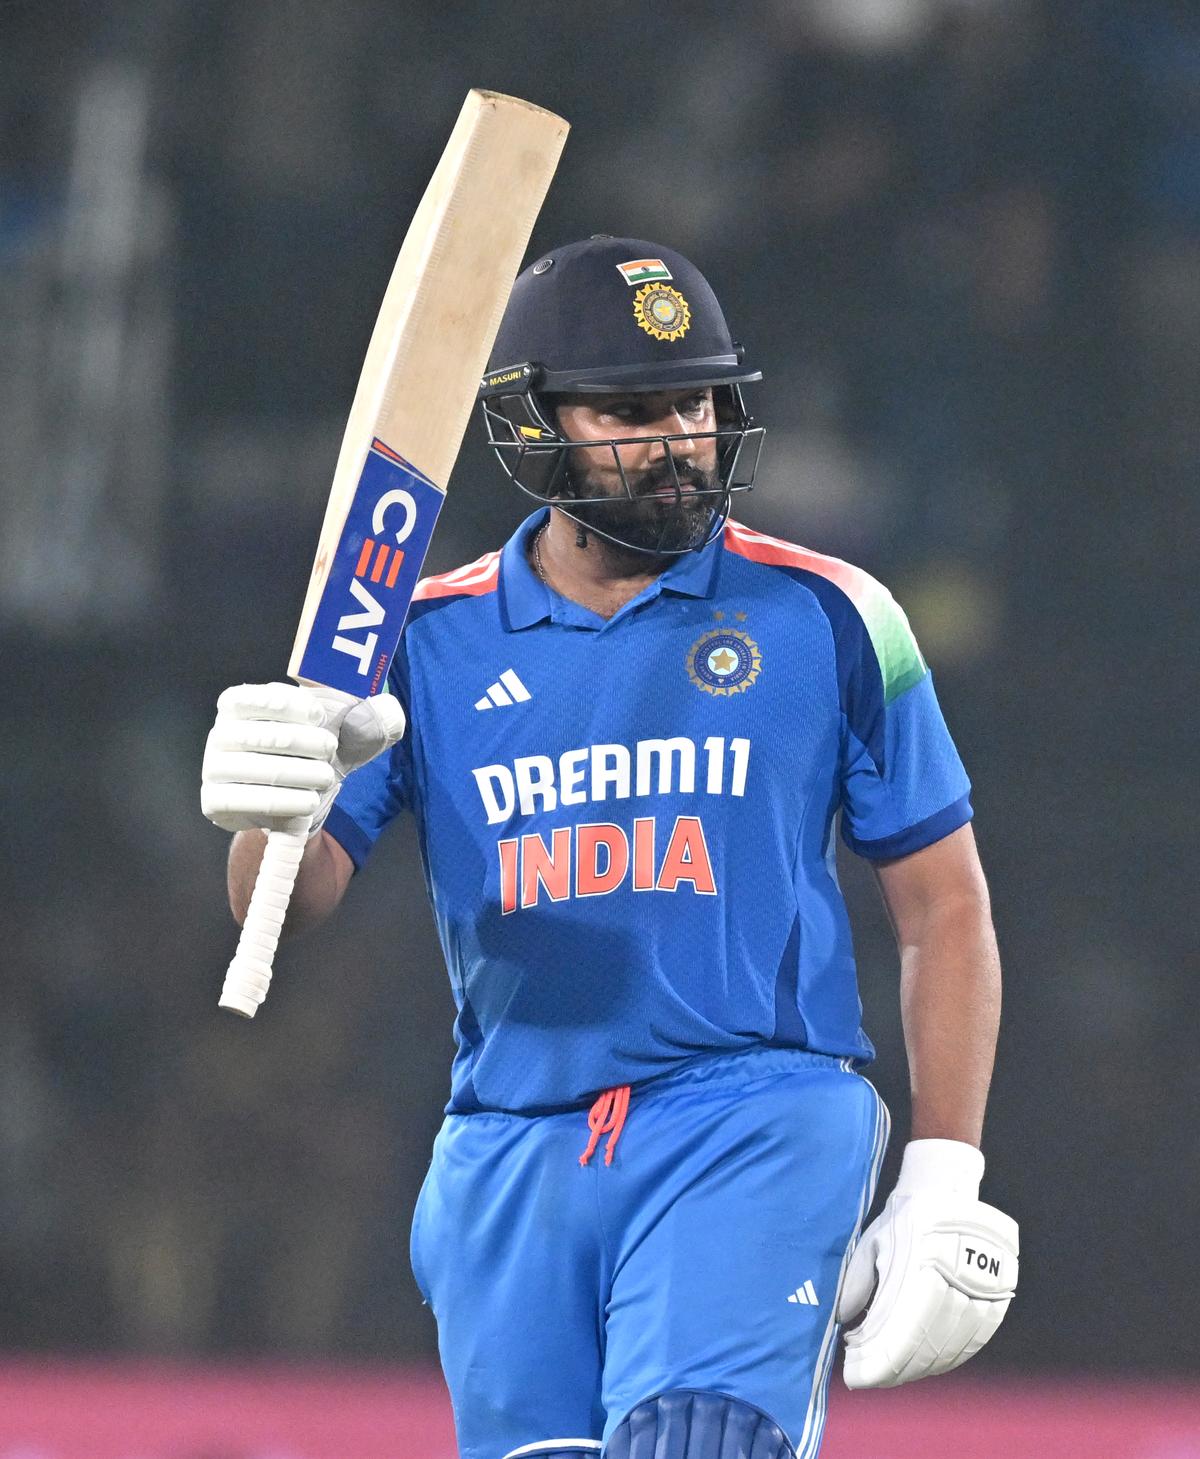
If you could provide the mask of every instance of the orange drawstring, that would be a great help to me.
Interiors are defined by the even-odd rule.
[[[605,1165],[610,1166],[613,1161],[614,1150],[622,1132],[628,1111],[630,1095],[630,1086],[624,1085],[603,1092],[595,1101],[589,1112],[588,1119],[590,1137],[586,1148],[579,1160],[580,1166],[586,1166],[595,1151],[601,1136],[610,1132],[605,1153]]]

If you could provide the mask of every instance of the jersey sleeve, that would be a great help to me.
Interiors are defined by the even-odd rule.
[[[903,611],[885,587],[863,574],[864,582],[838,636],[839,677],[843,722],[841,775],[842,837],[851,850],[869,859],[880,860],[906,855],[944,838],[971,818],[970,783],[939,708],[931,675]]]
[[[325,829],[345,849],[358,871],[363,866],[380,834],[395,817],[411,805],[413,788],[410,722],[401,741],[347,776],[326,820]],[[408,717],[409,713],[408,683],[402,655],[398,654],[388,677],[388,690],[399,698]]]

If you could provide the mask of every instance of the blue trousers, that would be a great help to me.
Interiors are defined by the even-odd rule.
[[[500,1459],[549,1441],[571,1439],[596,1452],[633,1407],[646,1398],[677,1387],[709,1390],[742,1399],[764,1411],[785,1430],[800,1459],[816,1456],[823,1434],[827,1389],[838,1340],[834,1312],[844,1265],[872,1198],[888,1134],[888,1112],[870,1084],[837,1058],[794,1050],[763,1048],[698,1060],[635,1090],[609,1166],[602,1143],[586,1169],[578,1163],[589,1134],[585,1112],[532,1116],[484,1113],[446,1117],[413,1218],[413,1273],[438,1322],[440,1355],[453,1405],[461,1459]]]

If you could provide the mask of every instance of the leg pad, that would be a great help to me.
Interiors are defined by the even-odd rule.
[[[612,1434],[604,1451],[604,1459],[797,1459],[794,1451],[782,1429],[764,1412],[743,1401],[721,1394],[696,1390],[673,1390],[638,1404]]]

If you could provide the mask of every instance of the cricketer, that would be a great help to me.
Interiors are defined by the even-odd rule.
[[[820,1448],[839,1333],[850,1388],[892,1386],[952,1369],[980,1349],[1003,1319],[1018,1280],[1017,1223],[978,1198],[985,1160],[979,1150],[999,1017],[1001,976],[965,774],[907,619],[888,591],[860,568],[743,527],[729,517],[731,496],[752,486],[762,441],[741,394],[761,374],[744,357],[704,276],[670,247],[605,234],[547,252],[517,279],[480,393],[489,439],[510,478],[538,504],[501,550],[419,584],[386,693],[357,703],[294,684],[239,686],[222,694],[204,762],[204,813],[233,833],[228,892],[243,918],[268,830],[314,814],[289,925],[314,924],[333,911],[389,821],[412,812],[457,1008],[450,1100],[412,1223],[412,1269],[433,1313],[462,1459],[812,1459]],[[913,1117],[895,1189],[865,1231],[890,1120],[863,1070],[871,1061],[834,851],[837,833],[873,866],[896,936]]]

